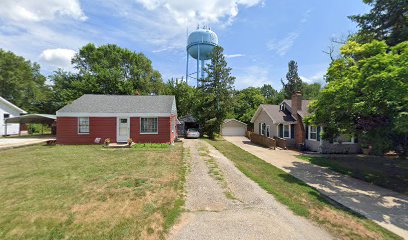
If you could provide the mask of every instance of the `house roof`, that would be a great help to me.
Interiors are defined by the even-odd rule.
[[[237,122],[244,125],[248,125],[247,124],[236,119],[225,119],[223,122],[223,124],[233,121]]]
[[[111,114],[127,114],[133,116],[147,116],[151,115],[160,116],[168,116],[172,114],[177,114],[175,97],[171,95],[157,95],[147,96],[125,95],[104,95],[86,94],[57,111],[57,116],[105,116]]]
[[[17,112],[22,113],[27,113],[27,112],[20,108],[15,105],[7,100],[1,97],[0,98],[0,102],[1,102],[9,107],[10,107],[16,110]]]
[[[302,110],[297,111],[297,112],[303,119],[305,116],[309,116],[311,114],[308,111],[308,106],[311,102],[313,100],[302,100]],[[292,105],[292,101],[288,99],[286,99],[282,101],[287,104],[290,108]]]
[[[276,123],[295,123],[296,119],[287,111],[281,111],[280,109],[280,105],[261,104],[258,108],[251,121],[253,123],[257,117],[261,112],[261,111],[265,111],[270,118]]]

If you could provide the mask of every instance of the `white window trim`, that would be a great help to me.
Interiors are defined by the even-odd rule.
[[[77,134],[80,135],[89,135],[90,133],[90,118],[88,117],[78,117],[77,120]],[[80,132],[80,118],[88,118],[88,132]]]
[[[317,126],[313,126],[314,127],[316,127],[316,139],[312,139],[311,136],[311,128],[312,126],[308,126],[309,130],[308,128],[308,140],[314,141],[318,141],[317,138],[318,138],[317,133],[318,135]]]
[[[159,126],[158,117],[140,117],[139,120],[140,127],[139,128],[139,133],[142,135],[149,134],[153,135],[154,134],[158,134],[159,130],[158,128]],[[157,132],[142,132],[141,129],[142,131],[142,126],[141,122],[142,118],[156,118],[157,120]]]
[[[265,135],[266,137],[270,137],[271,136],[270,125],[266,125]],[[269,136],[268,136],[267,132],[268,133],[269,130]]]
[[[283,133],[282,131],[283,135],[283,138],[288,139],[292,138],[291,137],[291,124],[282,124],[283,126]],[[285,126],[289,126],[289,136],[287,137],[284,136],[285,131],[284,127],[285,129]]]

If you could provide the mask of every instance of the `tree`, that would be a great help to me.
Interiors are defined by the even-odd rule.
[[[44,103],[46,98],[49,93],[49,89],[45,83],[46,79],[40,72],[40,65],[36,63],[32,63],[20,56],[18,56],[11,52],[0,49],[0,95],[4,98],[23,109],[30,112],[44,112]]]
[[[323,139],[331,140],[341,133],[350,133],[360,136],[360,139],[373,146],[375,153],[380,154],[391,149],[399,150],[401,146],[406,154],[408,150],[407,136],[408,132],[407,120],[408,112],[408,40],[391,48],[383,41],[375,41],[364,44],[350,41],[341,48],[341,57],[331,63],[327,73],[328,84],[320,93],[316,101],[310,105],[310,109],[313,113],[309,121],[319,124],[324,125]]]
[[[204,69],[207,74],[206,78],[200,80],[200,85],[198,89],[200,97],[200,106],[197,112],[198,114],[199,120],[204,127],[204,131],[212,140],[215,136],[215,133],[219,133],[220,129],[220,126],[226,117],[232,106],[232,92],[235,79],[236,78],[230,75],[231,68],[227,67],[227,63],[223,54],[223,48],[219,46],[215,46],[211,55],[211,63]]]
[[[194,114],[196,107],[198,103],[198,99],[196,96],[197,93],[196,88],[189,86],[183,79],[179,80],[170,79],[167,83],[165,93],[169,95],[174,95],[176,99],[177,110],[179,116],[185,116],[190,114]]]
[[[385,40],[389,46],[393,46],[404,41],[408,40],[408,0],[363,0],[363,2],[372,6],[373,7],[368,14],[348,16],[351,20],[357,23],[360,29],[354,39],[361,43],[367,43],[375,39],[378,40]]]
[[[302,81],[299,76],[298,73],[298,67],[297,63],[293,60],[291,60],[288,64],[288,72],[286,76],[287,81],[286,85],[281,79],[281,82],[283,86],[282,91],[284,92],[285,98],[291,98],[292,94],[297,91],[302,91]]]
[[[249,124],[251,119],[259,105],[262,104],[266,103],[266,98],[263,96],[262,91],[260,88],[250,87],[236,92],[234,96],[234,116],[239,120],[248,124]]]
[[[321,84],[319,83],[313,83],[309,84],[304,82],[303,84],[302,82],[302,92],[303,98],[308,100],[312,100],[317,98],[321,89]]]
[[[50,78],[54,85],[52,89],[60,94],[61,104],[63,105],[84,94],[108,94],[131,95],[137,92],[144,95],[149,94],[160,94],[164,93],[165,85],[162,80],[159,72],[153,69],[151,61],[142,53],[137,53],[113,44],[102,45],[98,47],[90,43],[81,48],[71,61],[77,72],[70,73],[60,70],[54,73]]]

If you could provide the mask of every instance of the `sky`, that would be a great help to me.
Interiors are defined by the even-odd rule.
[[[11,51],[41,65],[41,72],[47,77],[59,68],[69,71],[73,70],[70,59],[81,47],[88,43],[99,45],[108,44],[115,44],[136,52],[142,52],[152,61],[153,67],[161,73],[164,81],[171,78],[180,78],[185,75],[186,63],[186,45],[187,33],[193,31],[199,25],[207,25],[218,35],[219,43],[223,48],[228,64],[232,69],[232,75],[236,77],[235,88],[240,89],[252,86],[256,87],[270,83],[276,90],[281,88],[280,79],[284,79],[288,69],[287,63],[291,60],[297,61],[301,78],[308,83],[317,82],[324,83],[323,76],[330,62],[329,56],[324,52],[331,43],[330,39],[343,37],[356,31],[356,25],[346,17],[350,15],[367,13],[370,8],[359,0],[205,0],[23,0],[0,0],[0,48]]]

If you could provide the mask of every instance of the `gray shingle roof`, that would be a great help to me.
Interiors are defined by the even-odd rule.
[[[278,105],[261,104],[261,105],[266,113],[275,121],[278,123],[295,123],[296,121],[288,111],[282,111],[280,110],[280,106]]]
[[[160,113],[177,114],[175,103],[175,97],[171,95],[136,96],[134,95],[105,95],[85,94],[71,103],[58,110],[57,113],[81,113]]]
[[[302,100],[302,110],[298,111],[298,113],[303,119],[306,115],[307,116],[311,114],[308,112],[308,106],[311,102],[313,100]],[[283,100],[283,102],[284,102],[290,106],[290,107],[292,106],[291,103],[292,103],[291,100],[287,99]]]

